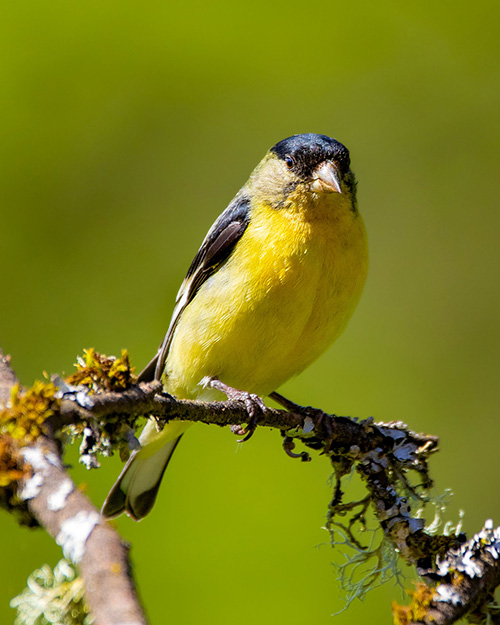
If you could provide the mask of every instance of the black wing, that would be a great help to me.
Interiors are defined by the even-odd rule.
[[[187,273],[177,295],[176,302],[169,328],[161,345],[156,355],[139,375],[139,381],[160,380],[175,329],[183,311],[193,299],[196,293],[205,281],[219,269],[223,263],[227,261],[240,238],[243,234],[249,222],[250,199],[241,192],[234,199],[222,214],[217,219],[207,234]]]

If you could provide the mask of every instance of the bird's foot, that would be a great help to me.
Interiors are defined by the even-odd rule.
[[[258,395],[237,389],[227,385],[221,381],[215,378],[211,378],[208,382],[208,386],[224,393],[229,400],[243,401],[250,418],[245,429],[242,425],[235,425],[231,426],[231,430],[234,434],[245,437],[236,442],[247,442],[253,435],[256,429],[259,415],[266,412],[267,408],[263,401]]]

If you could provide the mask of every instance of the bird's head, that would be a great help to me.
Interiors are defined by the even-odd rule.
[[[349,201],[355,211],[355,177],[350,168],[350,158],[348,149],[339,142],[325,135],[309,133],[292,136],[279,142],[271,148],[253,173],[250,182],[253,191],[259,195],[261,200],[267,202],[277,208],[285,208],[291,204],[313,203],[333,194],[343,196],[341,203]]]

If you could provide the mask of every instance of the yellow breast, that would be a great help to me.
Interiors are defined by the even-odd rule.
[[[165,384],[168,391],[180,397],[219,398],[217,392],[202,389],[199,382],[206,376],[215,376],[231,386],[264,396],[275,390],[288,379],[300,372],[318,357],[342,332],[358,301],[365,281],[367,268],[367,243],[362,219],[347,200],[338,194],[330,194],[306,209],[298,203],[280,211],[262,204],[252,208],[250,223],[227,263],[205,282],[182,314],[173,338],[165,369]]]

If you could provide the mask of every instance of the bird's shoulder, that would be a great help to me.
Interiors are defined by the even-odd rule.
[[[176,302],[180,301],[187,296],[190,300],[206,279],[228,258],[249,224],[250,218],[250,199],[247,194],[240,192],[212,225],[191,264],[177,295]]]

